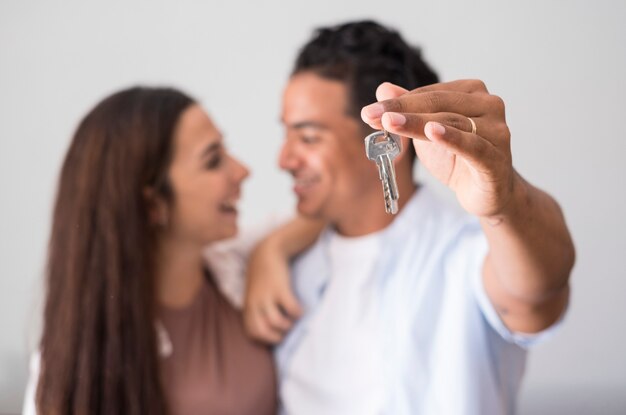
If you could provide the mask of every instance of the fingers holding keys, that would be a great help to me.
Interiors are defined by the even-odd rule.
[[[418,114],[406,113],[386,112],[381,118],[381,127],[388,131],[399,135],[419,139],[426,140],[429,138],[425,135],[424,128],[428,122],[436,122],[463,131],[477,133],[478,125],[481,125],[480,132],[487,132],[489,126],[483,123],[482,118],[471,119],[463,115],[445,112],[432,114]],[[477,128],[474,132],[474,124]]]
[[[375,129],[385,129],[390,132],[416,139],[426,139],[423,126],[431,120],[462,131],[472,132],[473,128],[472,121],[476,124],[476,134],[497,146],[508,143],[510,137],[505,119],[505,106],[502,99],[487,92],[487,88],[482,81],[472,80],[461,80],[447,83],[435,84],[409,91],[389,83],[381,84],[377,91],[377,98],[383,100],[363,108],[361,114],[363,120]]]
[[[510,147],[510,134],[505,117],[505,105],[501,98],[489,93],[484,83],[477,80],[461,80],[431,85],[408,91],[395,85],[386,83],[379,86],[377,93],[377,102],[363,108],[361,114],[363,120],[372,127],[413,139],[414,148],[423,165],[437,178],[454,190],[461,204],[470,212],[479,216],[501,211],[509,197],[511,178],[515,178]]]
[[[498,159],[497,149],[492,143],[477,134],[477,122],[470,118],[452,113],[426,114],[385,113],[382,118],[382,124],[385,130],[404,136],[425,140],[435,143],[445,148],[450,152],[466,159],[478,170],[487,170],[491,161]],[[423,133],[415,137],[415,131],[419,131]]]
[[[389,82],[384,82],[377,88],[376,95],[377,100],[380,101],[396,98],[406,93],[413,94],[417,94],[426,92],[441,91],[454,91],[462,93],[488,93],[487,88],[483,81],[470,79],[471,80],[457,80],[449,82],[433,84],[417,88],[410,91],[402,87]]]
[[[389,82],[385,82],[378,86],[376,93],[376,98],[378,101],[382,101],[397,98],[409,92],[409,91],[401,87],[396,85]]]
[[[447,93],[449,98],[460,100],[462,95],[489,95],[487,88],[483,81],[474,79],[467,80],[457,80],[449,82],[439,83],[420,87],[410,91],[386,81],[378,87],[376,93],[376,97],[382,107],[373,104],[369,106],[364,107],[361,114],[364,121],[373,127],[378,129],[378,125],[371,125],[377,122],[383,112],[402,112],[402,108],[411,109],[403,112],[440,112],[437,108],[441,105],[445,105],[450,100],[440,99],[440,93]],[[408,98],[403,95],[424,95],[419,98],[423,101],[430,102],[431,106],[427,110],[417,111],[417,108],[412,108],[410,102],[414,97]],[[450,107],[445,111],[451,111],[470,116],[480,115],[474,111],[455,111]],[[400,99],[400,102],[392,102],[396,99]],[[402,100],[409,100],[405,104]]]
[[[487,87],[483,81],[476,79],[464,79],[462,80],[458,80],[433,84],[418,88],[417,88],[409,92],[412,94],[435,91],[444,90],[454,91],[468,93],[488,93]]]
[[[438,144],[445,148],[450,152],[465,159],[478,171],[486,173],[494,169],[493,163],[501,159],[498,149],[492,143],[473,133],[464,131],[436,122],[428,122],[425,126],[424,130],[426,136],[429,140]]]
[[[364,107],[361,113],[362,119],[373,128],[378,129],[382,129],[381,118],[385,113],[391,112],[420,114],[446,112],[450,112],[472,117],[479,117],[485,114],[489,107],[488,99],[489,95],[483,94],[472,94],[463,92],[451,91],[430,91],[417,94],[415,93],[407,93],[399,97],[378,102]]]
[[[454,113],[416,114],[387,112],[381,118],[381,126],[387,131],[403,136],[434,143],[443,147],[451,153],[463,157],[477,170],[486,172],[494,168],[493,164],[502,161],[510,163],[509,132],[506,124],[498,122],[490,122],[484,117],[473,118]]]

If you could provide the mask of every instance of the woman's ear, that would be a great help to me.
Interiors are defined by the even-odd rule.
[[[154,188],[148,186],[143,188],[143,196],[147,204],[149,222],[152,226],[165,227],[169,224],[169,209],[167,203],[162,196],[158,195]]]

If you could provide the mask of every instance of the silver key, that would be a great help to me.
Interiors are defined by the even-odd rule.
[[[382,181],[385,204],[385,209],[387,213],[394,214],[398,213],[398,202],[399,196],[394,167],[393,160],[401,151],[401,142],[400,137],[383,130],[371,134],[366,137],[364,141],[365,142],[366,154],[369,159],[375,161],[378,167],[380,180]]]

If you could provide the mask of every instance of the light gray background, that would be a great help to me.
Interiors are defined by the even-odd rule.
[[[111,1],[96,6],[83,1],[0,1],[0,343],[0,413],[19,412],[27,373],[27,355],[36,343],[42,291],[41,281],[57,174],[70,137],[79,119],[98,101],[113,90],[139,83],[175,85],[199,97],[226,134],[231,149],[255,171],[244,190],[243,223],[252,223],[275,211],[291,210],[290,180],[274,166],[282,135],[279,119],[280,94],[296,51],[314,27],[357,18],[375,18],[399,28],[409,41],[423,46],[425,55],[446,81],[459,78],[480,78],[507,103],[507,117],[512,133],[515,166],[530,181],[552,193],[563,207],[579,253],[572,280],[573,292],[567,323],[557,337],[532,352],[521,402],[521,414],[555,414],[626,413],[626,265],[626,190],[624,115],[626,111],[626,7],[624,1],[541,1],[505,2],[389,1],[241,2],[179,1],[175,4],[158,1],[129,2]]]

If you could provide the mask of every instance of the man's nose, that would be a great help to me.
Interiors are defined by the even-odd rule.
[[[284,170],[290,171],[295,170],[298,166],[298,157],[294,140],[286,139],[283,143],[279,154],[279,158],[278,163],[280,168]]]

